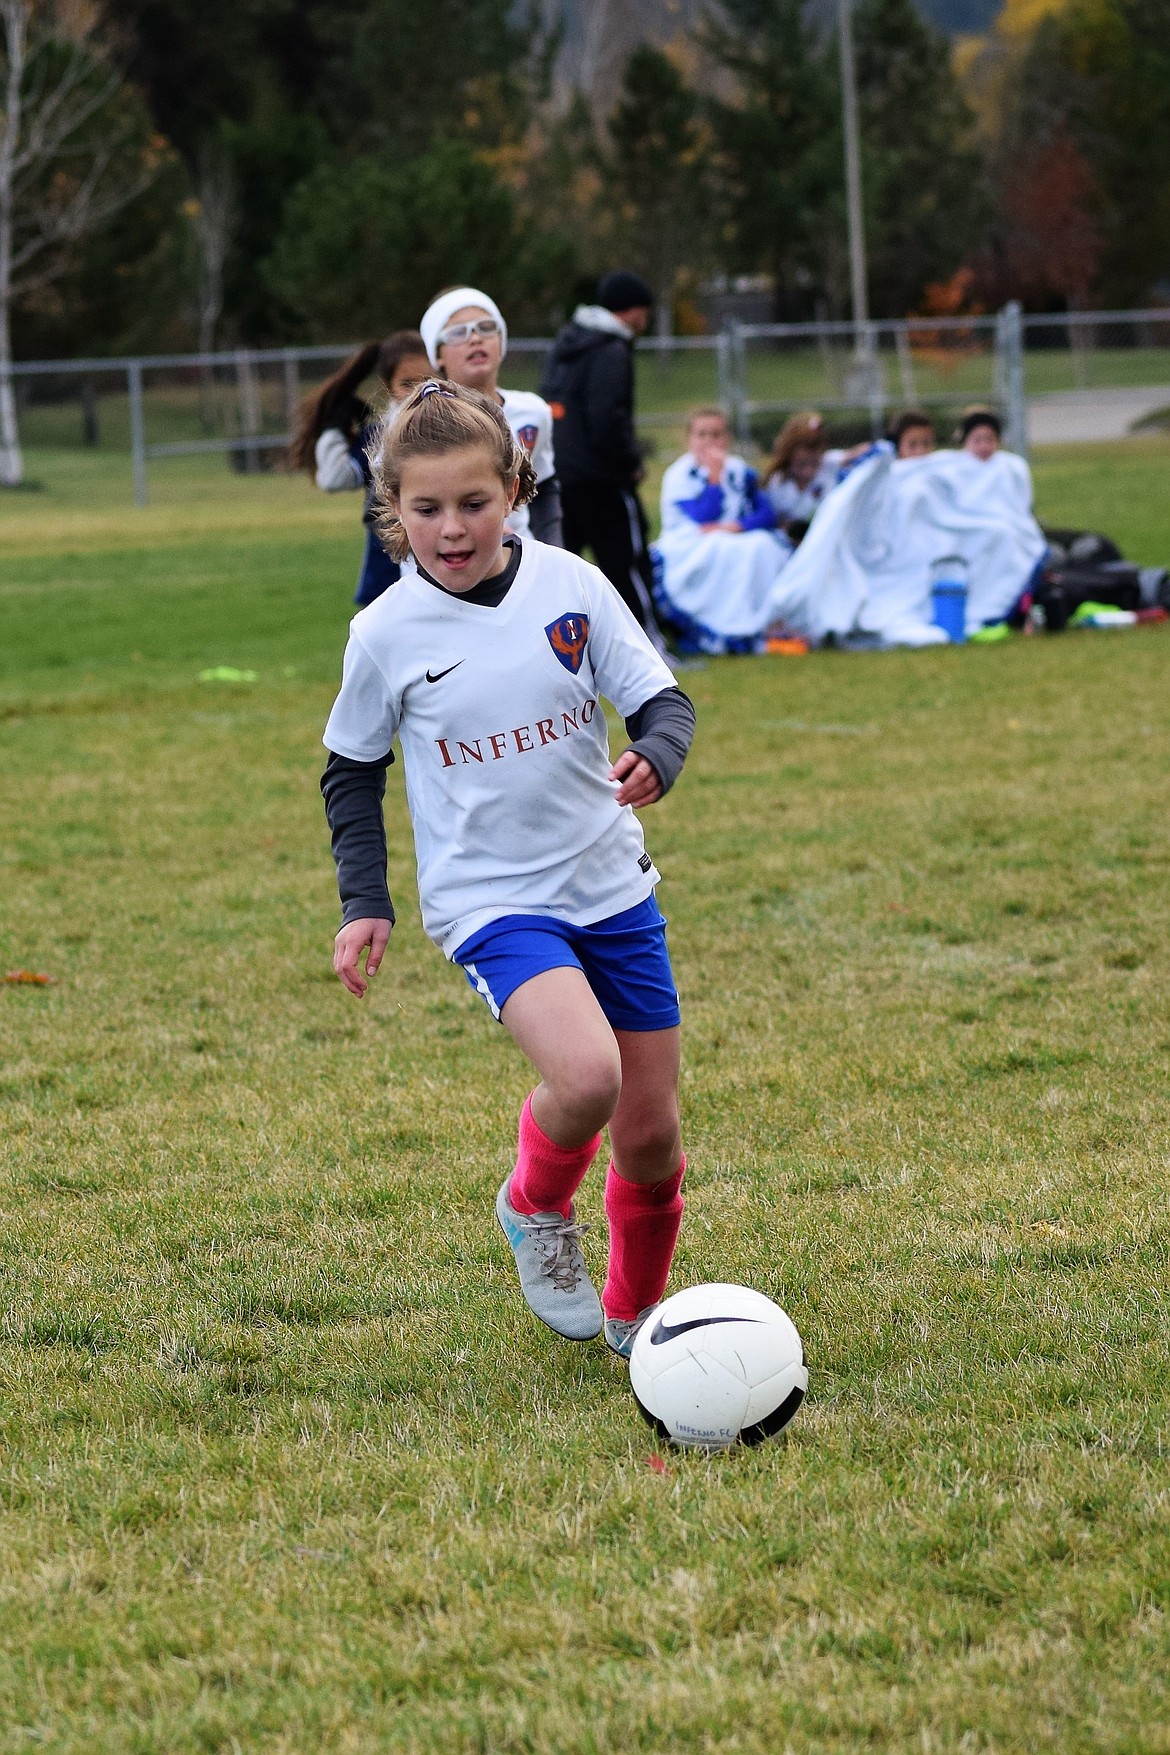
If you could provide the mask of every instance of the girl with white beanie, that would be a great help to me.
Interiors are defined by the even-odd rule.
[[[523,538],[526,534],[555,547],[563,547],[561,503],[553,447],[552,412],[547,402],[536,393],[499,389],[498,374],[507,350],[508,326],[496,302],[479,289],[465,286],[447,289],[433,300],[418,325],[432,366],[449,380],[498,401],[515,438],[530,460],[538,484],[531,504],[516,507],[507,519],[509,531]]]

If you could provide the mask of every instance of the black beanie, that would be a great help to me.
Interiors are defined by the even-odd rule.
[[[640,276],[630,271],[621,270],[612,272],[603,277],[598,285],[597,300],[602,307],[612,312],[640,307],[653,308],[655,301],[651,288]]]

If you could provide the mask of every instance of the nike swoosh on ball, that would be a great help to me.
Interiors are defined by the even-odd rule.
[[[706,1326],[733,1322],[756,1323],[758,1319],[736,1316],[717,1316],[697,1319],[671,1326],[659,1320],[650,1334],[649,1339],[651,1345],[659,1345],[671,1340],[689,1331]]]

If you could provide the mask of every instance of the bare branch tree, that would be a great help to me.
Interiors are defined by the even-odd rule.
[[[238,218],[234,177],[229,157],[212,142],[205,142],[199,154],[197,193],[183,205],[192,229],[197,263],[197,293],[196,310],[199,352],[206,354],[214,349],[216,331],[223,309],[224,273]],[[201,416],[205,430],[212,430],[211,394],[212,380],[208,366],[201,368],[200,388]]]
[[[79,244],[148,187],[160,164],[160,142],[142,141],[139,119],[123,103],[126,87],[99,40],[92,11],[73,0],[0,0],[0,76],[3,86],[3,108],[0,112],[0,485],[17,486],[24,477],[12,372],[11,312],[19,300],[51,283],[68,269]]]
[[[209,145],[200,155],[197,209],[193,217],[198,255],[198,289],[199,351],[210,352],[214,345],[215,333],[223,307],[225,264],[236,226],[237,214],[234,179],[230,159]]]

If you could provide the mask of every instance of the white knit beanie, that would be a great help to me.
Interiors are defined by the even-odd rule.
[[[432,302],[421,319],[419,326],[431,364],[437,368],[439,364],[438,353],[439,337],[456,311],[469,307],[478,307],[498,322],[501,336],[501,359],[506,354],[508,337],[507,326],[502,314],[494,300],[480,290],[465,286],[443,293]]]

